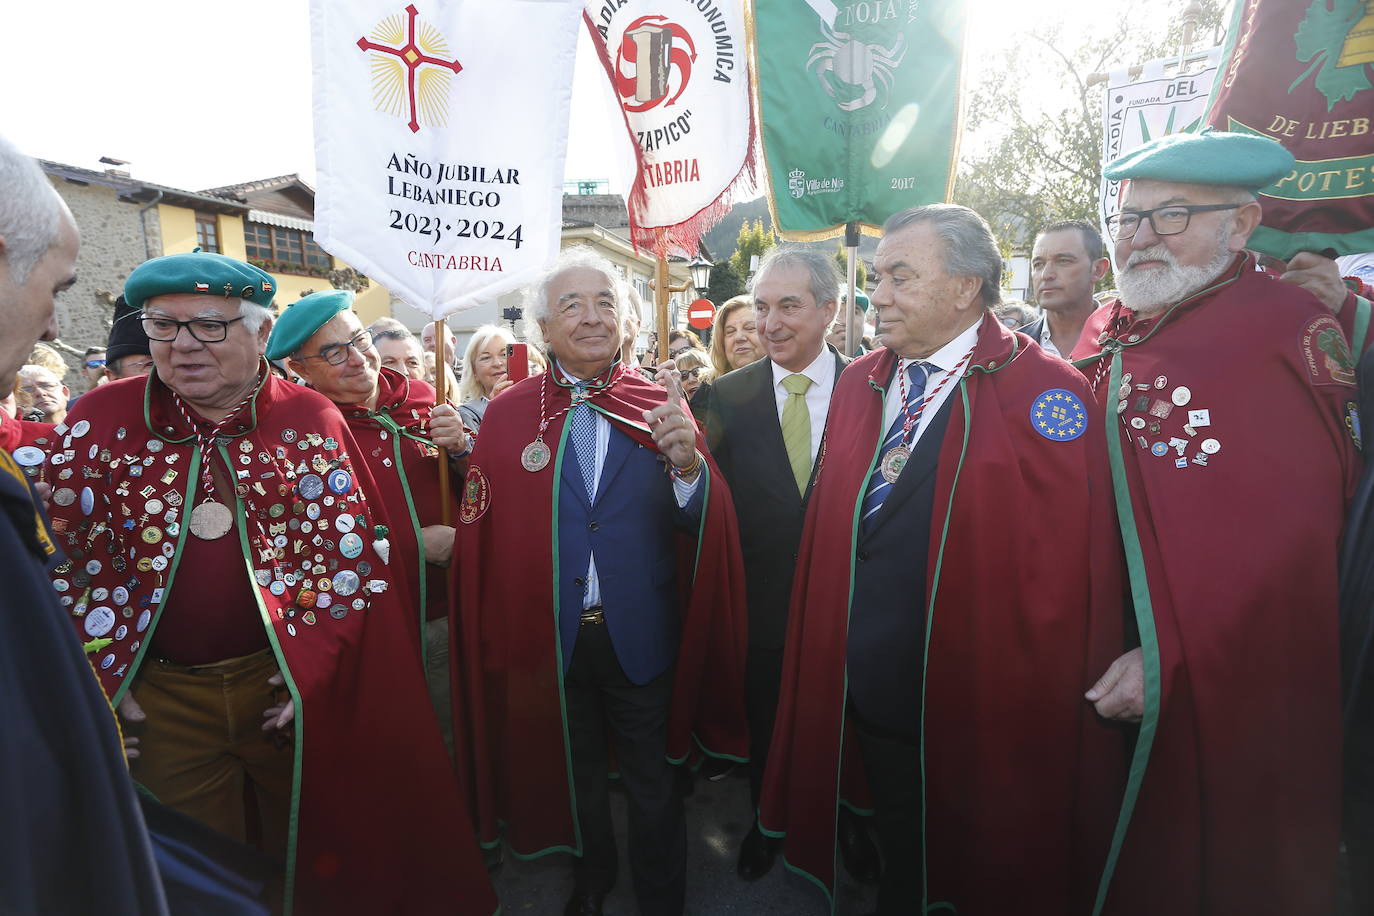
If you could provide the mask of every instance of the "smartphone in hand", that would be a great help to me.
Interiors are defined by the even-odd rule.
[[[516,343],[507,345],[507,361],[506,376],[509,381],[516,382],[529,377],[528,345],[523,343]]]

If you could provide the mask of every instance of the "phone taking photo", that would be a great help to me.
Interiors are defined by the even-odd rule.
[[[523,343],[508,344],[506,349],[507,361],[506,376],[509,381],[516,382],[529,377],[528,345]]]

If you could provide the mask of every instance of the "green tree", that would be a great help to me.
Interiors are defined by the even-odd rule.
[[[990,71],[969,97],[964,127],[965,136],[992,137],[961,162],[952,199],[978,211],[988,220],[1005,253],[1026,248],[1042,226],[1059,219],[1080,218],[1096,224],[1102,151],[1102,84],[1089,85],[1089,76],[1177,53],[1182,39],[1182,11],[1188,0],[1168,0],[1164,10],[1152,10],[1148,19],[1123,15],[1111,34],[1082,35],[1072,20],[1055,21],[1024,36],[1007,53],[1000,67]],[[1218,0],[1202,0],[1193,49],[1208,48],[1225,6]],[[1162,20],[1172,24],[1164,34],[1153,24]]]
[[[760,257],[777,243],[777,235],[769,228],[765,228],[764,221],[760,219],[751,223],[747,220],[741,226],[737,240],[736,251],[729,257],[729,262],[740,279],[746,282],[749,275],[751,258],[756,255]]]
[[[745,292],[745,284],[736,270],[732,259],[725,259],[714,265],[711,274],[705,297],[719,306],[729,299]]]
[[[846,288],[848,273],[848,251],[842,239],[837,243],[837,248],[835,258],[841,279],[841,284]],[[856,266],[856,289],[861,293],[865,290],[866,282],[866,264],[860,256]]]

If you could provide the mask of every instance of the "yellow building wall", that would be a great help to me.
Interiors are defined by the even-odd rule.
[[[159,203],[158,211],[164,254],[191,252],[197,245],[195,210]],[[295,302],[309,291],[319,291],[332,288],[328,280],[320,277],[275,272],[273,276],[276,289],[274,304],[279,311]],[[243,218],[218,213],[217,217],[221,254],[242,260],[247,260]],[[355,310],[365,326],[379,318],[390,315],[390,293],[375,282],[357,295]],[[337,258],[332,258],[335,269],[349,266]]]
[[[197,244],[197,238],[195,222],[195,211],[184,208],[160,204],[157,206],[162,243],[162,251],[164,255],[192,252]],[[243,237],[240,230],[240,245]]]

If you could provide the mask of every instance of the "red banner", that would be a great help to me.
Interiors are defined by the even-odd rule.
[[[1302,250],[1350,255],[1374,250],[1374,65],[1374,3],[1370,0],[1237,0],[1221,71],[1214,89],[1208,121],[1217,129],[1256,133],[1279,140],[1298,160],[1293,172],[1260,192],[1264,211],[1263,224],[1251,238],[1251,248],[1285,259]]]

